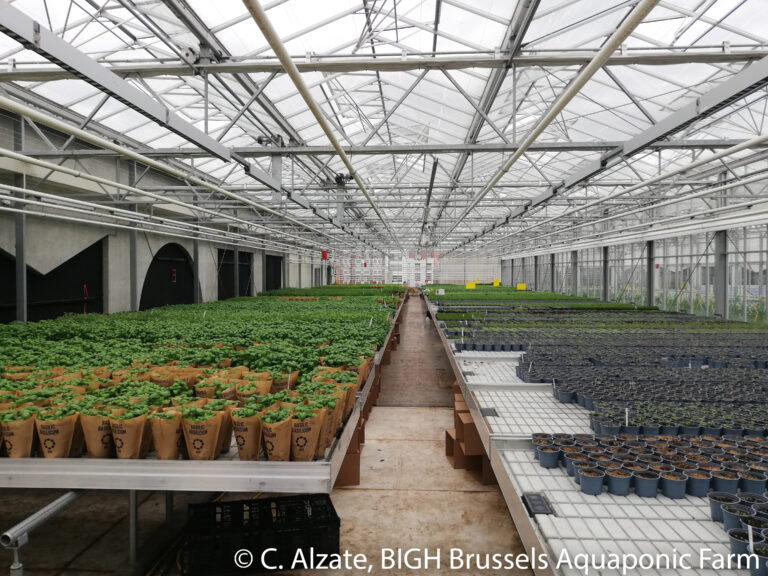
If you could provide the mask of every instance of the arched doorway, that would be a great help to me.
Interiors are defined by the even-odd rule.
[[[143,284],[139,309],[144,310],[167,305],[194,303],[194,278],[191,258],[183,247],[175,243],[170,243],[165,245],[154,255]]]

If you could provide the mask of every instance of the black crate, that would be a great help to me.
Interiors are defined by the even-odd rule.
[[[187,527],[185,552],[183,556],[185,572],[191,575],[230,574],[250,574],[267,572],[260,564],[261,552],[271,548],[277,552],[269,552],[265,559],[272,565],[283,565],[286,570],[290,567],[299,549],[304,552],[305,558],[309,557],[311,547],[317,553],[331,554],[339,552],[340,521],[328,494],[312,495],[193,505],[189,505],[189,522]],[[252,567],[246,571],[236,567],[234,562],[235,552],[243,549],[250,551],[255,561]]]

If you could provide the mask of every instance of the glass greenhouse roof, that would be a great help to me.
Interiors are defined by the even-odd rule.
[[[420,249],[442,253],[476,251],[494,255],[538,248],[524,242],[527,229],[554,232],[610,215],[611,228],[711,208],[707,194],[652,209],[655,204],[766,171],[765,141],[705,162],[697,162],[765,133],[768,33],[763,0],[659,0],[511,166],[504,166],[641,2],[636,0],[279,0],[260,3],[332,132],[329,138],[244,3],[239,0],[0,0],[0,81],[7,98],[163,163],[151,170],[167,180],[145,180],[146,190],[219,213],[208,224],[263,237],[264,227],[298,246],[357,251],[366,246],[386,252]],[[33,120],[21,153],[107,177],[95,161],[115,154],[81,138],[45,138],[45,118]],[[21,40],[34,21],[75,50],[66,53],[59,43]],[[120,97],[122,88],[159,103],[177,122],[159,120],[136,99]],[[764,195],[763,180],[730,189],[721,204],[749,195]],[[350,172],[332,146],[331,138],[344,148],[369,197],[346,175]],[[203,184],[178,177],[179,171],[202,180]]]

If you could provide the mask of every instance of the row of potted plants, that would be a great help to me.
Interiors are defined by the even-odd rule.
[[[235,364],[249,365],[254,354],[260,365],[257,370],[267,363],[275,368],[309,370],[319,363],[323,353],[320,348],[330,344],[331,348],[324,351],[326,357],[346,353],[353,347],[358,357],[383,344],[396,308],[392,303],[378,302],[380,294],[372,290],[370,295],[339,296],[340,300],[285,301],[276,296],[263,296],[210,303],[168,307],[142,312],[107,315],[93,314],[61,317],[54,320],[31,323],[14,323],[0,326],[0,365],[32,365],[42,368],[69,366],[125,368],[137,360],[159,365],[174,361],[189,365],[215,365],[230,359]],[[335,292],[343,294],[346,287],[338,287]],[[305,290],[309,298],[317,289]],[[265,350],[255,351],[261,345],[268,346]]]
[[[539,433],[533,435],[535,457],[543,468],[557,468],[563,466],[585,493],[599,495],[605,485],[609,493],[616,495],[628,495],[633,488],[638,496],[655,497],[658,491],[671,498],[682,498],[686,495],[704,497],[711,491],[735,493],[739,491],[761,493],[765,491],[768,471],[768,442],[763,436],[743,438],[697,436],[553,434]]]
[[[355,396],[366,372],[320,366],[299,380],[288,374],[284,382],[270,380],[270,373],[252,373],[245,366],[218,370],[214,378],[200,370],[196,377],[188,373],[185,380],[168,380],[166,367],[159,367],[150,373],[153,381],[121,380],[118,384],[105,378],[89,380],[81,378],[60,380],[38,389],[16,391],[10,407],[6,401],[0,414],[0,437],[5,455],[12,458],[38,455],[49,458],[81,456],[85,450],[90,458],[142,458],[153,451],[158,459],[176,459],[180,456],[196,460],[214,459],[218,455],[229,451],[234,436],[241,460],[257,460],[263,443],[265,456],[271,460],[310,460],[321,457],[354,407]]]
[[[710,507],[710,515],[713,522],[722,523],[725,531],[729,538],[731,554],[739,561],[743,568],[750,568],[753,575],[758,576],[764,576],[768,567],[768,493],[760,494],[741,492],[737,494],[714,492],[710,492],[708,496]]]
[[[712,436],[764,436],[768,427],[768,403],[746,403],[738,404],[738,408],[732,403],[674,402],[628,402],[600,401],[594,404],[594,410],[590,415],[590,424],[595,432],[609,434],[661,434],[672,435],[683,434],[696,436],[700,434]]]

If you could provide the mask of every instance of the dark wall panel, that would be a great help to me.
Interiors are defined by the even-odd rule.
[[[100,240],[44,275],[27,267],[28,321],[34,321],[52,318],[66,314],[101,313],[103,309],[103,240]],[[15,301],[15,258],[2,252],[0,256],[0,276],[3,280],[0,287],[0,321],[7,322],[14,321],[16,316]]]
[[[16,311],[15,302],[16,294],[15,285],[16,281],[15,258],[0,250],[0,323],[7,323],[16,320]]]
[[[234,284],[234,250],[219,249],[217,266],[218,270],[218,299],[222,300],[235,297]],[[239,296],[249,296],[253,295],[252,281],[252,273],[253,253],[240,251],[239,254]]]
[[[282,288],[282,263],[283,257],[279,256],[274,256],[266,255],[265,278],[265,291],[275,290]]]
[[[190,256],[182,246],[171,242],[162,247],[154,256],[147,273],[141,293],[140,308],[142,310],[168,305],[194,303],[193,270]]]

